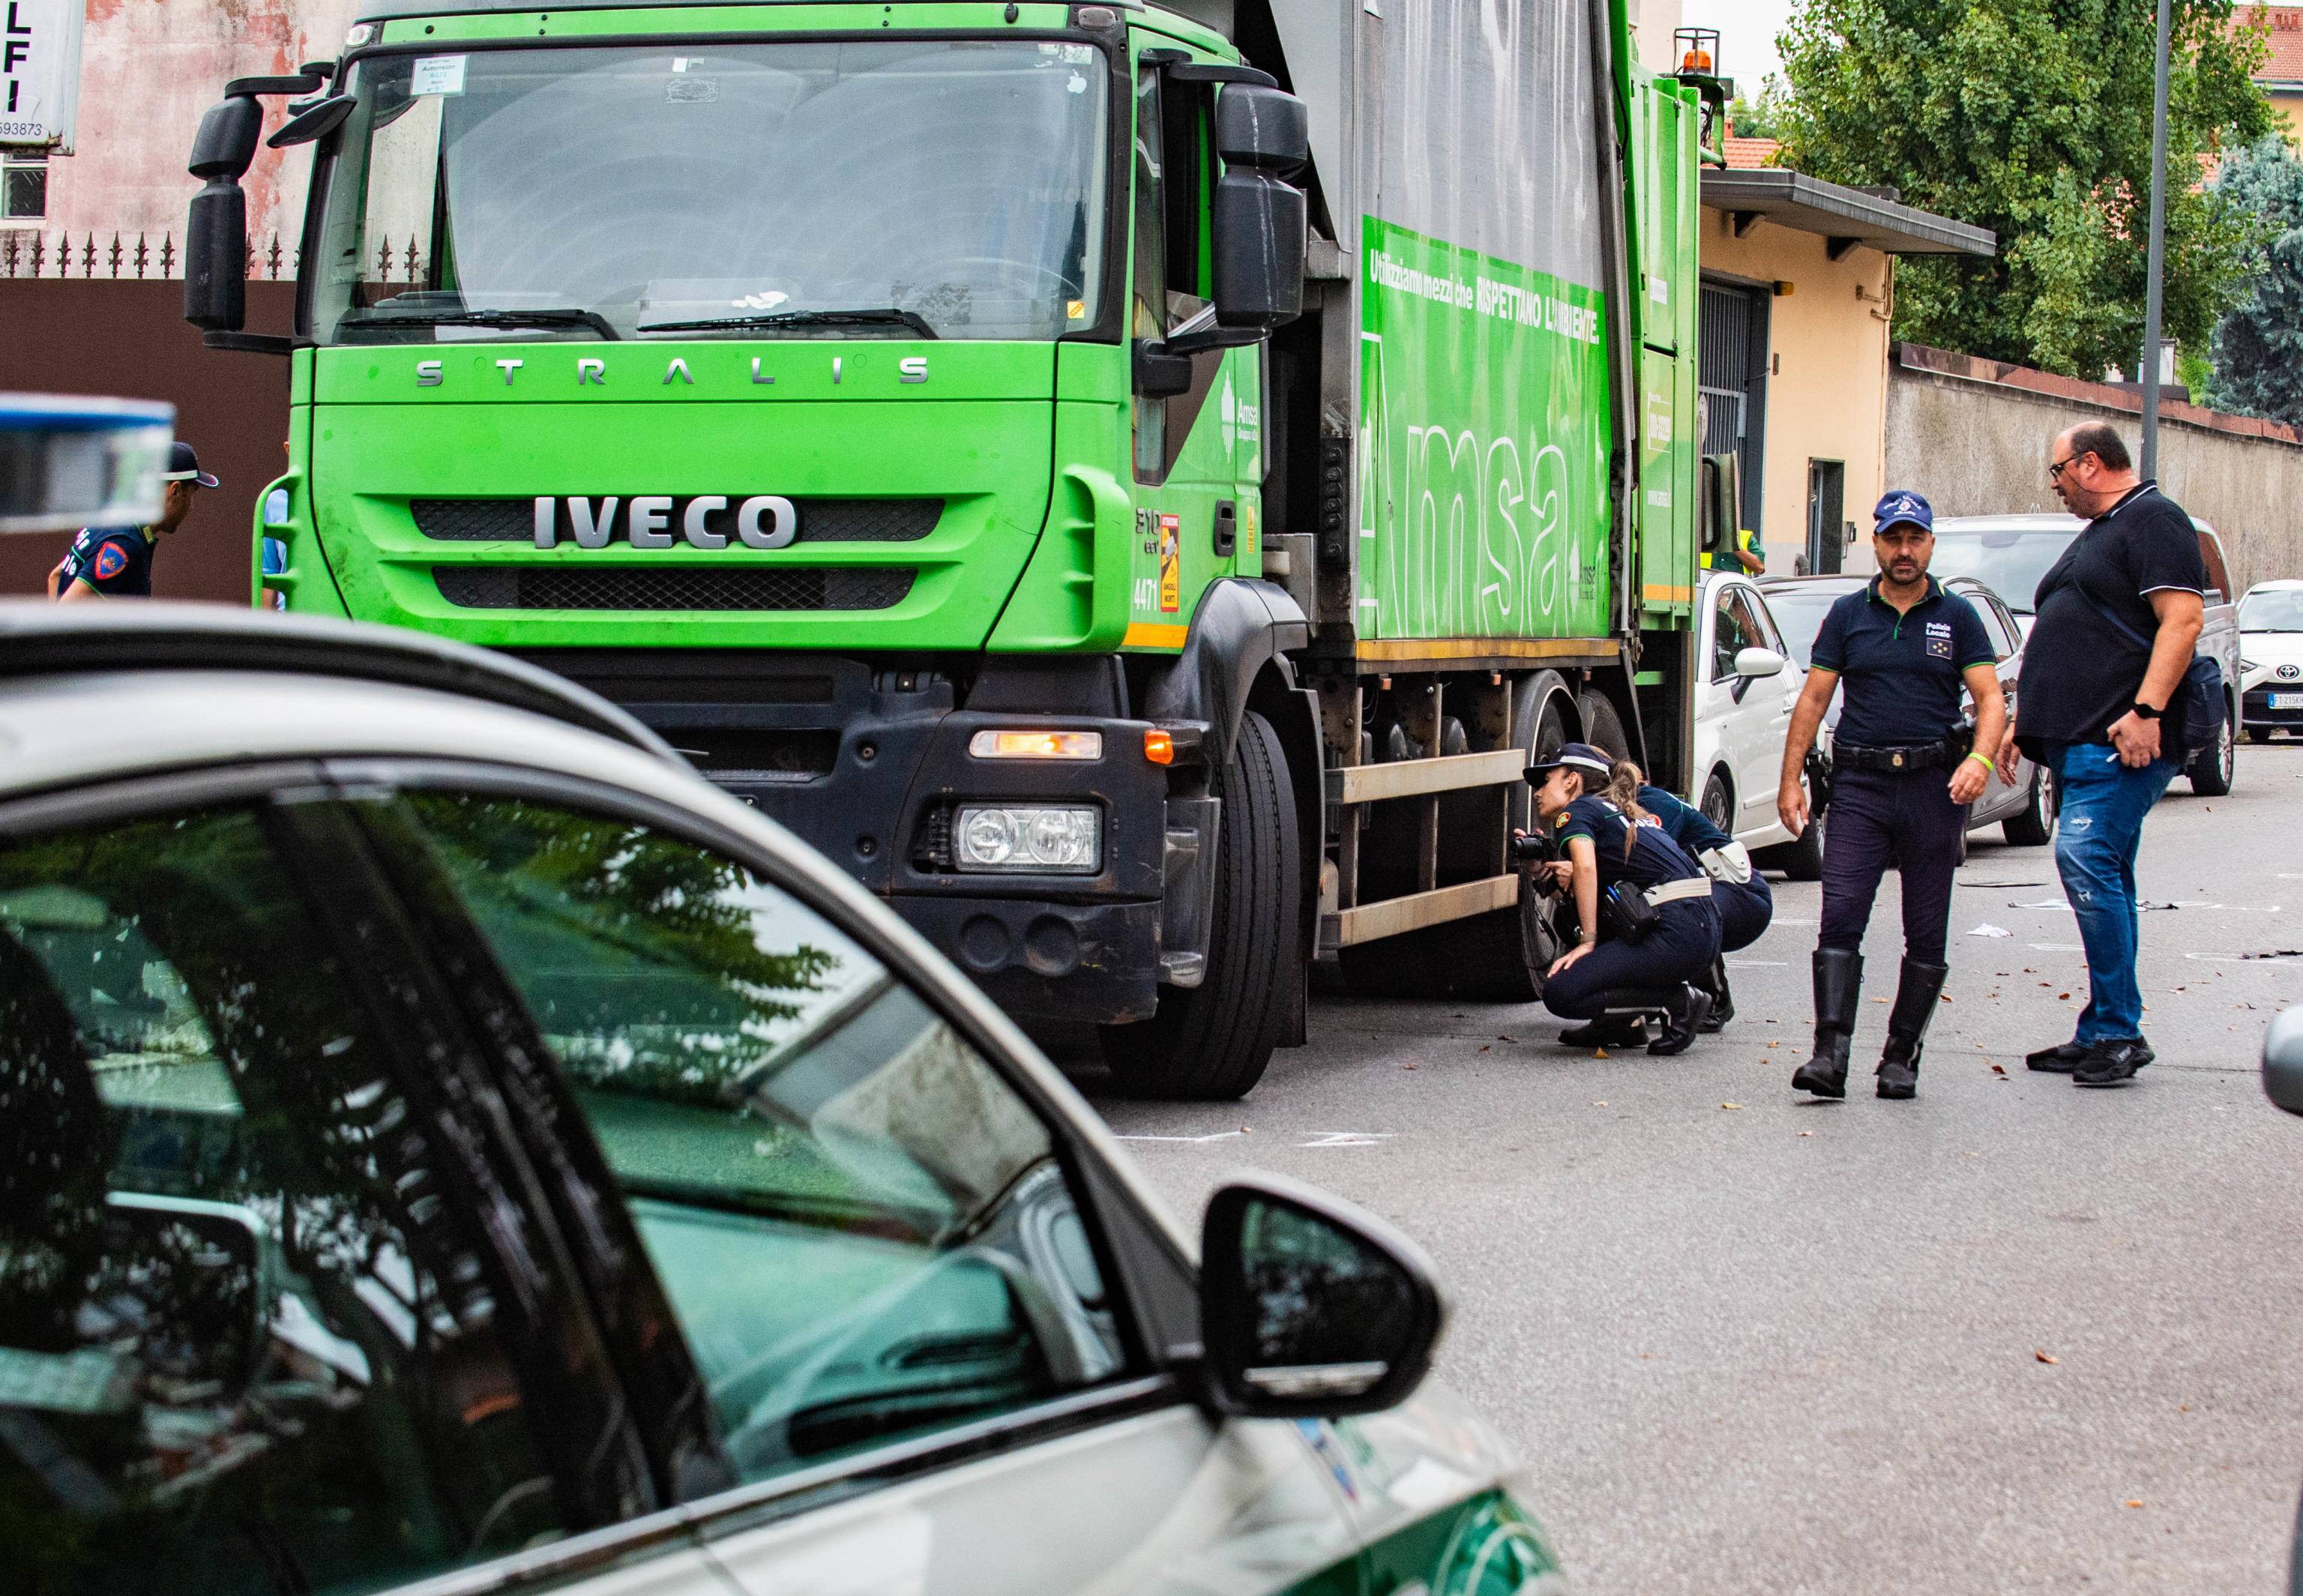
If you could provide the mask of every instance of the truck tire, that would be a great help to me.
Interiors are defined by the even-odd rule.
[[[1619,714],[1611,701],[1599,692],[1588,688],[1579,695],[1578,705],[1584,729],[1583,740],[1608,755],[1611,759],[1624,759],[1630,756],[1629,745]]]
[[[1299,915],[1303,888],[1297,816],[1279,737],[1263,714],[1251,710],[1242,717],[1233,753],[1214,790],[1222,801],[1212,925],[1206,977],[1196,989],[1163,988],[1153,1018],[1101,1029],[1101,1050],[1118,1086],[1132,1096],[1219,1101],[1241,1097],[1254,1086],[1268,1065],[1293,1000],[1290,984],[1303,980]]]
[[[2202,797],[2225,796],[2231,791],[2235,783],[2237,737],[2236,717],[2225,705],[2214,741],[2197,756],[2189,773],[2192,792]]]

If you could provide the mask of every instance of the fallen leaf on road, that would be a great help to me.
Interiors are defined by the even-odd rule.
[[[2039,1363],[2051,1365],[2059,1364],[2059,1358],[2043,1350],[2035,1348],[2035,1359]]]
[[[2131,1509],[2137,1509],[2143,1508],[2146,1504],[2141,1499],[2130,1499],[2125,1501],[2125,1507]]]
[[[1591,1106],[1599,1107],[1608,1106],[1607,1100],[1595,1100]]]
[[[1743,1105],[1732,1102],[1723,1102],[1720,1106],[1723,1110],[1741,1110]]]
[[[1604,1048],[1595,1050],[1593,1057],[1599,1060],[1605,1060],[1611,1057]]]
[[[1877,1004],[1885,1005],[1889,1002],[1889,999],[1883,996],[1873,997],[1870,1001]]]
[[[2068,992],[2064,992],[2057,994],[2058,1001],[2068,1001],[2071,994]]]
[[[1497,1041],[1516,1044],[1516,1039],[1508,1035],[1498,1034]]]
[[[1413,1070],[1419,1068],[1418,1064],[1414,1062],[1404,1062],[1401,1067],[1404,1069],[1410,1070]]]
[[[1815,1134],[1810,1130],[1801,1130],[1796,1134],[1801,1137],[1810,1137]]]
[[[2004,1068],[1995,1063],[1991,1067],[1993,1073],[1996,1076],[2004,1077],[2008,1074]]]
[[[1491,1045],[1488,1044],[1482,1044],[1476,1051],[1482,1053],[1491,1051]]]

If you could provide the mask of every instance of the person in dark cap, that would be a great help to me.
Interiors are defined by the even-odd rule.
[[[160,535],[176,532],[189,515],[198,491],[220,486],[216,477],[201,470],[193,446],[179,440],[173,444],[160,519],[148,526],[81,528],[64,558],[49,574],[48,595],[55,602],[74,602],[98,597],[150,597],[151,565]]]
[[[1989,638],[1972,605],[1927,574],[1934,545],[1931,507],[1915,492],[1885,494],[1875,509],[1874,550],[1879,572],[1868,587],[1837,600],[1820,626],[1803,692],[1793,711],[1779,782],[1778,815],[1796,837],[1811,818],[1802,770],[1831,699],[1843,683],[1846,695],[1832,747],[1833,789],[1823,850],[1821,928],[1813,962],[1815,1033],[1812,1055],[1794,1074],[1793,1087],[1826,1097],[1843,1097],[1861,984],[1861,942],[1883,872],[1892,862],[1901,874],[1904,952],[1876,1086],[1882,1099],[1913,1098],[1923,1039],[1947,977],[1947,921],[1953,875],[1970,806],[1991,775],[2007,716]],[[1962,682],[1975,701],[1976,725],[1966,727],[1960,710]]]
[[[1612,1017],[1660,1017],[1662,1034],[1647,1045],[1650,1054],[1678,1054],[1691,1043],[1710,1011],[1710,996],[1693,986],[1719,957],[1721,929],[1708,874],[1638,805],[1639,768],[1588,745],[1570,742],[1527,768],[1536,814],[1565,857],[1547,866],[1554,881],[1570,890],[1579,939],[1548,971],[1542,995],[1547,1009],[1563,1018],[1596,1022]],[[1602,942],[1602,925],[1612,925],[1615,935]]]

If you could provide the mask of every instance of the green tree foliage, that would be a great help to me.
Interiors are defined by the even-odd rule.
[[[1756,98],[1740,93],[1730,102],[1728,121],[1733,135],[1740,137],[1780,139],[1783,128],[1783,101],[1786,94],[1781,79],[1771,75],[1763,84]]]
[[[1907,257],[1897,269],[1897,335],[1972,354],[2089,377],[2137,365],[2145,300],[2155,41],[2154,6],[2138,0],[1809,0],[1780,42],[1790,93],[1783,109],[1784,165],[1831,182],[1896,187],[1906,203],[1993,230],[2000,243],[1997,257]],[[2261,30],[2231,30],[2230,0],[2173,0],[2164,331],[2181,342],[2201,346],[2244,273],[2248,226],[2199,181],[2206,154],[2257,139],[2272,127],[2269,107],[2248,75],[2264,50]]]
[[[2303,167],[2280,137],[2265,137],[2223,165],[2214,190],[2229,206],[2256,221],[2257,238],[2245,292],[2216,325],[2213,344],[2213,383],[2206,401],[2217,408],[2303,426]]]

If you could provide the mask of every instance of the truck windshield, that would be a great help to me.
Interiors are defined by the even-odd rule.
[[[332,162],[311,300],[313,337],[335,343],[724,337],[1049,340],[1097,321],[1105,233],[1107,69],[1090,46],[1068,43],[944,39],[518,48],[371,56],[358,63],[350,87],[359,98]]]

